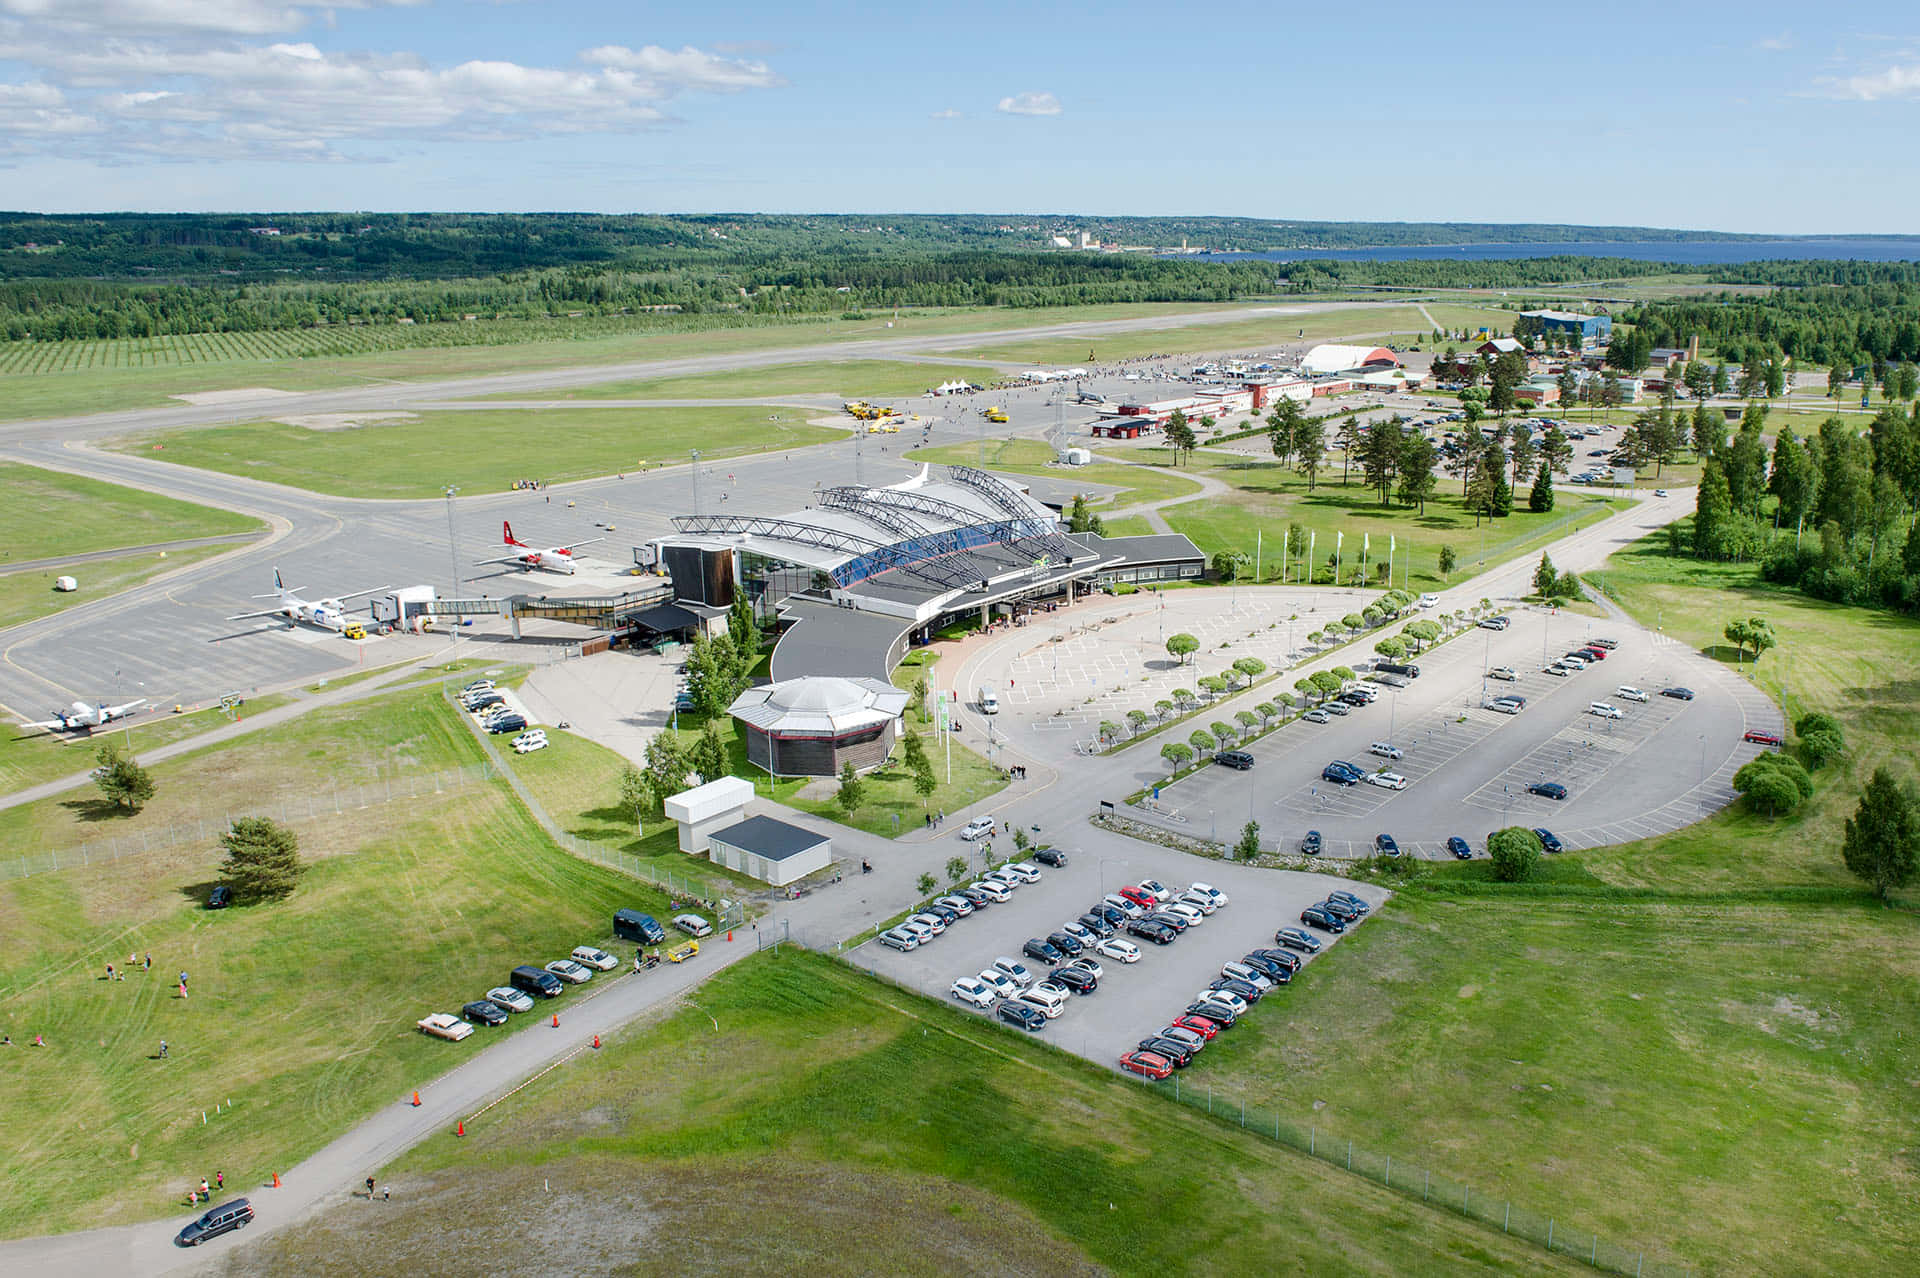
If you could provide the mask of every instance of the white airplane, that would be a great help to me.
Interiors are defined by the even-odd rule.
[[[51,720],[24,724],[26,729],[43,728],[56,732],[89,732],[94,728],[125,718],[148,703],[144,697],[118,706],[96,705],[91,706],[79,701],[72,703],[71,711],[54,711]]]
[[[229,622],[276,615],[296,624],[302,623],[337,632],[343,630],[348,620],[343,600],[380,592],[390,588],[385,586],[358,591],[346,595],[314,600],[300,598],[298,592],[284,586],[280,571],[276,567],[274,571],[275,593],[253,598],[278,598],[278,606],[228,618]]]
[[[542,549],[532,547],[518,540],[512,532],[510,522],[503,520],[503,544],[514,549],[514,553],[477,562],[477,566],[513,563],[530,570],[542,568],[569,575],[576,571],[576,564],[572,553],[576,548],[605,540],[600,537],[569,545]]]

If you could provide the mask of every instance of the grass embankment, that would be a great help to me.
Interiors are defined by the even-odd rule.
[[[1559,489],[1555,509],[1540,515],[1528,511],[1523,491],[1512,515],[1498,520],[1479,520],[1465,507],[1457,484],[1443,480],[1422,514],[1396,503],[1382,507],[1375,492],[1358,481],[1342,485],[1337,466],[1323,474],[1313,492],[1293,469],[1262,461],[1218,461],[1196,457],[1187,466],[1229,484],[1232,491],[1220,498],[1170,507],[1160,512],[1173,530],[1188,535],[1209,557],[1222,550],[1240,550],[1251,559],[1260,546],[1262,577],[1277,577],[1288,527],[1296,522],[1317,535],[1313,553],[1323,574],[1338,533],[1344,533],[1343,574],[1356,563],[1365,538],[1370,537],[1373,562],[1386,563],[1390,536],[1395,539],[1395,583],[1407,572],[1413,589],[1446,585],[1437,565],[1441,546],[1452,545],[1458,560],[1455,574],[1469,574],[1532,551],[1612,513],[1618,504]],[[1171,459],[1164,449],[1148,449],[1147,457]]]
[[[369,1226],[370,1213],[334,1212],[264,1242],[239,1272],[351,1273],[407,1265],[484,1269],[499,1254],[471,1221],[475,1206],[538,1192],[565,1223],[543,1246],[546,1263],[571,1272],[1061,1273],[1100,1265],[1119,1272],[1202,1273],[1228,1266],[1243,1273],[1380,1273],[1559,1270],[1570,1265],[1161,1100],[1107,1071],[795,950],[751,958],[713,978],[690,1006],[655,1027],[616,1036],[470,1125],[465,1140],[432,1139],[383,1173],[411,1205]]]
[[[1285,995],[1284,1018],[1257,1017],[1207,1050],[1188,1076],[1358,1144],[1472,1185],[1472,1193],[1558,1214],[1657,1261],[1719,1274],[1774,1270],[1785,1256],[1820,1254],[1819,1268],[1892,1273],[1920,1242],[1910,1136],[1920,1111],[1911,1083],[1920,1062],[1911,1029],[1920,1010],[1920,919],[1875,909],[1500,897],[1450,900],[1414,891],[1403,893]]]
[[[686,399],[760,397],[788,394],[831,394],[846,398],[915,397],[934,387],[954,380],[980,384],[994,377],[993,370],[977,366],[886,360],[846,360],[788,364],[658,379],[601,383],[552,393],[551,398],[583,401],[635,398]],[[494,399],[525,399],[528,394],[519,392],[486,397]],[[894,405],[910,411],[909,405]]]
[[[94,768],[96,749],[109,738],[124,746],[130,744],[136,757],[148,750],[224,726],[230,721],[215,707],[178,715],[167,714],[168,706],[145,708],[130,719],[114,723],[110,732],[88,737],[46,733],[0,736],[0,793],[7,793]],[[285,703],[290,698],[284,694],[250,698],[239,713],[245,715],[257,714]]]
[[[676,319],[669,328],[637,317],[625,328],[597,318],[523,325],[529,340],[491,345],[440,344],[454,325],[400,326],[368,336],[395,344],[417,342],[416,349],[375,349],[359,354],[325,355],[328,334],[312,350],[292,340],[269,343],[247,340],[257,335],[206,335],[93,343],[15,344],[53,347],[44,354],[68,356],[28,368],[0,347],[1,418],[12,419],[167,405],[173,395],[257,387],[302,391],[355,386],[383,380],[424,380],[534,371],[648,359],[662,359],[946,334],[962,334],[1034,326],[1201,313],[1224,308],[1203,304],[1108,304],[1078,308],[910,310],[846,319],[818,316],[749,327],[700,328]],[[272,334],[277,339],[297,338],[299,334]]]
[[[1045,477],[1062,482],[1077,481],[1114,488],[1118,491],[1090,499],[1096,509],[1116,508],[1198,493],[1201,485],[1190,479],[1159,467],[1100,461],[1072,468],[1055,462],[1055,450],[1043,442],[1018,437],[986,442],[984,466],[992,470]],[[949,444],[914,450],[906,455],[911,460],[971,466],[981,465],[982,450],[978,444]]]
[[[228,544],[163,552],[139,552],[54,568],[0,573],[0,627],[16,625],[96,601],[139,585],[164,572],[186,567],[234,548]],[[70,574],[79,582],[79,589],[67,593],[55,589],[56,578]]]
[[[1108,334],[1093,338],[1053,338],[974,345],[945,352],[958,356],[1046,365],[1080,365],[1164,354],[1244,352],[1270,354],[1284,345],[1327,341],[1350,336],[1380,339],[1396,334],[1411,338],[1426,338],[1433,329],[1416,307],[1409,305],[1368,305],[1289,312],[1289,302],[1272,303],[1277,313],[1254,319]],[[1497,317],[1505,313],[1490,310],[1487,315]]]
[[[773,422],[763,407],[722,407],[687,409],[576,409],[437,412],[352,429],[320,430],[270,420],[117,440],[111,445],[127,453],[146,454],[159,443],[168,461],[324,493],[375,498],[438,497],[449,482],[473,492],[503,491],[523,477],[558,482],[684,462],[696,446],[706,460],[799,447],[846,437],[846,431],[804,425],[790,412]]]
[[[0,824],[0,861],[28,854],[77,846],[98,839],[162,830],[179,821],[214,819],[340,787],[359,785],[391,773],[424,773],[481,761],[483,754],[434,689],[423,688],[316,711],[233,742],[215,745],[152,765],[156,795],[138,814],[125,815],[90,788],[12,808]],[[60,750],[57,776],[88,767],[92,757],[70,746]],[[135,747],[186,734],[185,728],[163,735],[177,720],[151,723],[152,735],[136,734]],[[26,748],[40,742],[15,744],[8,755],[34,757]],[[219,720],[206,714],[198,727],[218,727]],[[257,712],[259,703],[250,703],[245,713]]]
[[[0,572],[12,563],[186,539],[251,532],[264,528],[259,520],[235,512],[200,505],[112,483],[16,463],[0,462],[0,501],[21,517],[9,521],[4,547],[0,547]]]

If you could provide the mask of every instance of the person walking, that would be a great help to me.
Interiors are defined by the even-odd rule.
[[[169,1045],[164,1038],[160,1040],[158,1056],[159,1059],[167,1059],[169,1054]]]
[[[224,1177],[222,1171],[216,1171],[214,1183],[216,1188],[222,1191],[224,1190]]]
[[[111,982],[115,979],[115,966],[110,962],[106,964],[106,979]]]
[[[204,1177],[200,1179],[199,1187],[199,1191],[203,1199],[209,1199],[211,1191],[209,1181]]]
[[[375,1178],[371,1175],[366,1178],[365,1184],[369,1201],[373,1199],[375,1188]]]
[[[152,959],[150,953],[144,955],[143,962],[143,970],[151,970],[152,964]]]
[[[186,983],[183,980],[178,987],[178,997],[184,1001],[189,997]]]

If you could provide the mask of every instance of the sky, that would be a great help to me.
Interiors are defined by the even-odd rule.
[[[977,0],[965,5],[741,2],[724,6],[571,0],[0,0],[0,207],[35,211],[402,210],[673,212],[954,212],[1237,216],[1366,221],[1568,222],[1790,234],[1919,232],[1920,8],[1837,0],[1816,8],[1774,0],[1441,6],[1380,0],[1364,5],[1273,3],[1051,5]]]

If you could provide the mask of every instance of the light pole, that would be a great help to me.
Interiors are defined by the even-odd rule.
[[[1102,897],[1106,895],[1104,885],[1104,872],[1107,865],[1112,864],[1123,866],[1130,864],[1125,858],[1103,857],[1098,859],[1098,872],[1099,890]]]
[[[454,499],[460,490],[457,486],[449,485],[444,489],[446,499],[451,565],[453,576],[452,588],[454,597],[458,598],[463,591],[457,542],[456,526],[454,516]],[[460,618],[452,617],[450,651],[457,650]]]
[[[699,475],[700,453],[698,449],[690,450],[692,482],[692,494],[693,514],[697,516],[700,512],[700,486]]]

